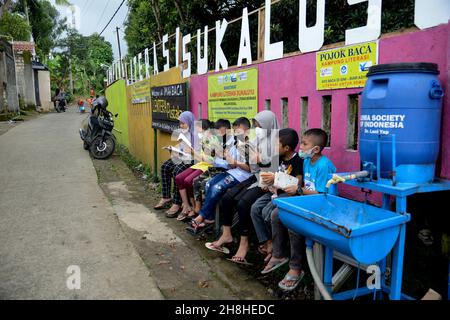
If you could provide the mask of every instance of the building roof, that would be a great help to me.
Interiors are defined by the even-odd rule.
[[[43,70],[48,71],[48,70],[47,66],[44,65],[38,61],[32,61],[32,69],[37,70]]]
[[[15,41],[12,43],[13,49],[15,52],[20,51],[26,51],[33,52],[35,48],[35,43],[33,42],[17,41]]]

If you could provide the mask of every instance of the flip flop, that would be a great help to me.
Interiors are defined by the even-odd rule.
[[[163,204],[158,206],[159,205],[154,206],[153,209],[157,210],[161,210],[169,207],[169,203],[170,204],[172,200],[169,200]]]
[[[181,206],[177,211],[171,211],[173,212],[167,211],[166,213],[166,217],[169,218],[174,218],[178,215],[181,210]]]
[[[182,212],[178,215],[177,220],[178,221],[183,221],[187,219],[188,217],[188,216],[187,212]]]
[[[304,271],[301,271],[301,274],[298,276],[294,276],[287,274],[285,276],[279,283],[278,286],[285,291],[291,291],[295,289],[304,277]],[[287,285],[283,284],[283,280],[286,281],[294,281],[294,284],[291,286],[285,286]]]
[[[225,254],[229,255],[228,254],[230,253],[229,249],[224,246],[223,245],[219,247],[220,246],[216,246],[211,242],[207,242],[206,244],[205,242],[205,247],[213,251],[215,251]]]
[[[268,266],[270,266],[270,268],[266,270],[262,270],[261,273],[262,274],[266,274],[271,272],[275,270],[288,262],[289,260],[288,258],[284,258],[280,260],[279,260],[276,262],[272,262],[271,264],[270,260],[267,265]]]
[[[253,264],[248,262],[247,261],[246,259],[241,257],[233,256],[232,258],[228,258],[226,259],[237,264],[252,266],[253,266]]]
[[[213,228],[214,228],[214,222],[210,222],[206,223],[205,222],[198,223],[194,220],[195,219],[191,220],[191,225],[185,229],[194,236],[200,235],[204,233]]]

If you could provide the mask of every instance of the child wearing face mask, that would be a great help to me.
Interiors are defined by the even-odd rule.
[[[191,155],[186,153],[184,155],[174,151],[170,148],[166,148],[171,152],[171,157],[161,165],[161,186],[162,196],[158,204],[153,208],[156,210],[164,209],[172,201],[172,206],[166,212],[166,217],[175,217],[180,210],[182,201],[177,186],[173,180],[180,173],[187,169],[194,163]],[[196,140],[194,136],[195,117],[193,113],[189,111],[183,111],[178,118],[181,133],[185,136],[188,141],[188,145],[195,146]],[[183,146],[187,143],[181,142],[179,149],[184,152],[190,149]],[[173,194],[171,191],[172,183],[173,181]]]
[[[182,201],[183,209],[176,219],[182,221],[193,214],[192,204],[194,204],[193,181],[203,173],[207,171],[213,165],[214,157],[204,152],[211,146],[219,143],[217,136],[212,135],[209,129],[213,127],[213,123],[206,119],[201,119],[196,125],[195,133],[200,143],[200,154],[192,150],[195,159],[197,163],[183,171],[175,177],[175,182],[178,188]]]
[[[304,272],[302,269],[302,255],[305,243],[304,237],[286,228],[282,223],[278,215],[278,208],[275,207],[271,214],[272,243],[273,249],[271,258],[262,272],[262,274],[268,273],[278,268],[289,261],[289,271],[279,283],[279,287],[285,291],[290,291],[295,289],[303,278]],[[304,181],[304,187],[298,189],[297,195],[312,195],[326,192],[326,184],[329,178],[329,175],[336,172],[336,168],[333,164],[322,152],[327,143],[328,137],[327,133],[321,129],[316,128],[308,130],[303,134],[300,147],[299,156],[304,159],[303,165]],[[285,251],[288,241],[290,244],[290,260]]]
[[[225,152],[225,161],[229,164],[230,169],[212,178],[206,185],[206,193],[205,200],[198,216],[192,220],[190,225],[186,230],[195,235],[196,235],[213,227],[215,215],[215,209],[217,204],[220,200],[227,190],[248,179],[253,175],[250,171],[249,148],[248,138],[250,127],[250,121],[244,117],[240,117],[233,124],[236,141],[232,147]]]
[[[195,218],[195,216],[199,214],[203,200],[205,197],[205,193],[206,183],[215,176],[231,168],[225,158],[225,151],[233,146],[234,140],[234,136],[229,134],[230,133],[231,125],[230,121],[225,119],[218,119],[215,123],[215,134],[219,141],[219,145],[212,145],[212,150],[209,150],[211,155],[215,157],[214,160],[213,166],[193,180],[194,198],[194,212],[188,213],[188,218]]]

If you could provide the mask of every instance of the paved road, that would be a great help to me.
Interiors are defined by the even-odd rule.
[[[97,184],[97,176],[88,153],[84,151],[77,132],[83,115],[78,114],[73,111],[61,114],[49,114],[19,125],[0,136],[0,299],[162,299],[161,294],[143,262],[125,236],[109,202]],[[69,289],[77,286],[77,267],[80,271],[80,289]],[[68,270],[69,266],[77,266]]]

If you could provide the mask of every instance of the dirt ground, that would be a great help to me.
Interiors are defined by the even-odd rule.
[[[204,245],[207,240],[211,241],[215,239],[215,234],[206,235],[207,239],[191,236],[185,229],[187,225],[174,219],[165,218],[164,211],[156,211],[152,209],[159,199],[160,194],[157,190],[157,185],[150,183],[142,178],[142,174],[131,171],[118,155],[114,154],[111,158],[105,161],[94,160],[94,165],[97,171],[100,186],[110,200],[114,207],[124,209],[123,216],[119,213],[119,220],[128,238],[134,245],[166,298],[171,299],[296,299],[304,300],[312,298],[313,286],[311,278],[306,276],[296,290],[289,294],[284,293],[278,288],[278,284],[288,269],[287,265],[265,276],[260,274],[263,267],[263,256],[257,252],[255,242],[247,258],[254,266],[246,266],[238,265],[226,260],[227,256],[206,249]],[[150,227],[152,231],[144,228],[145,222],[140,221],[128,222],[126,217],[134,213],[141,212],[152,219],[151,224],[159,224],[158,229],[173,232],[175,240],[171,238],[166,241],[152,240],[156,228]],[[234,243],[230,250],[233,254],[237,249],[238,244]],[[124,200],[133,207],[137,205],[138,209],[121,204]]]

